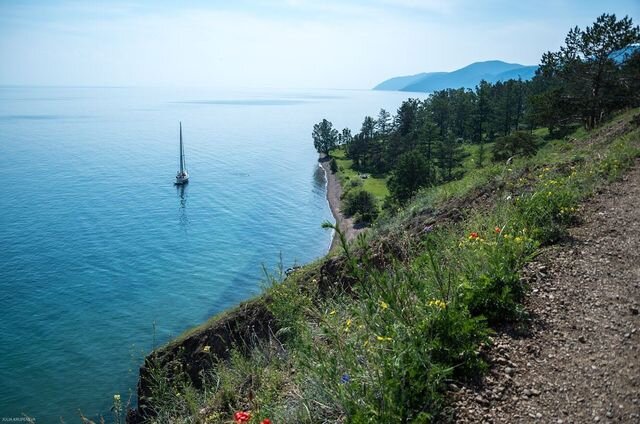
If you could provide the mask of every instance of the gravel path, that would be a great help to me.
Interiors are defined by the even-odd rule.
[[[455,402],[456,422],[521,423],[574,423],[607,422],[640,423],[640,304],[640,161],[624,179],[609,186],[580,208],[581,223],[570,230],[569,240],[546,250],[524,271],[524,278],[530,279],[533,290],[524,307],[533,315],[533,323],[527,335],[499,334],[487,354],[491,363],[491,370],[480,387],[451,387]]]

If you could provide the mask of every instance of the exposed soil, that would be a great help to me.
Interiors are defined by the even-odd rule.
[[[532,291],[525,303],[526,310],[532,315],[532,322],[526,335],[506,330],[498,334],[486,353],[492,369],[479,386],[469,387],[451,386],[456,422],[519,423],[539,422],[550,423],[622,422],[640,423],[640,294],[640,160],[623,180],[606,187],[580,208],[581,223],[570,230],[570,235],[563,243],[546,249],[525,271],[523,277],[530,281]]]

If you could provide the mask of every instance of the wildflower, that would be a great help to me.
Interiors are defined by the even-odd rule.
[[[427,225],[429,226],[425,226],[425,229],[424,227],[423,232],[428,233],[433,231],[434,227],[434,225]]]
[[[205,353],[209,353],[211,348],[209,345],[207,345],[203,347],[203,352]]]
[[[386,310],[387,309],[389,305],[385,302],[381,300],[379,301],[379,305],[382,310]]]
[[[234,421],[237,423],[244,423],[249,421],[251,416],[249,412],[242,411],[238,411],[234,413]]]
[[[260,424],[271,424],[271,423],[270,419],[266,418],[263,420],[262,420]]]
[[[494,230],[496,232],[494,233],[500,234],[502,230],[501,229],[501,228],[496,226]]]
[[[383,336],[377,335],[376,338],[379,341],[392,341],[392,338],[390,337]]]
[[[479,238],[479,234],[476,232],[471,232],[469,236],[470,241],[471,240],[474,240]]]
[[[335,315],[336,314],[336,310],[335,309],[331,311],[330,310],[329,315]]]
[[[515,242],[519,243],[523,241],[523,238],[519,236],[518,236],[514,238]]]
[[[446,307],[446,302],[445,302],[442,300],[437,299],[433,299],[428,302],[428,306],[434,306],[440,309],[445,309]]]
[[[348,373],[344,373],[341,378],[341,383],[344,384],[348,383],[350,381],[350,377]]]
[[[350,330],[350,328],[352,321],[351,319],[347,319],[347,320],[345,324],[344,332],[349,332]]]
[[[121,398],[120,394],[114,394],[113,399],[115,402],[119,402],[121,399]]]

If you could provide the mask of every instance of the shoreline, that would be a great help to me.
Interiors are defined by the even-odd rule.
[[[349,218],[344,215],[341,210],[341,205],[342,187],[336,175],[331,172],[330,167],[330,162],[329,157],[325,155],[321,155],[318,161],[319,166],[323,169],[325,175],[327,196],[326,196],[332,213],[336,222],[337,227],[343,231],[347,240],[350,241],[354,239],[360,231],[355,228],[353,218]],[[338,234],[334,231],[328,254],[332,252],[340,245]]]

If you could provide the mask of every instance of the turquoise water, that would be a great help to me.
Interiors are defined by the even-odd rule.
[[[67,422],[77,422],[79,408],[86,416],[107,415],[114,392],[126,399],[135,389],[138,365],[155,343],[161,344],[212,315],[260,292],[263,265],[274,270],[281,254],[284,266],[311,261],[327,252],[331,235],[319,225],[332,218],[325,197],[325,184],[310,137],[313,124],[326,117],[339,127],[359,128],[364,114],[376,114],[381,106],[393,112],[407,94],[369,91],[309,90],[226,92],[202,89],[100,88],[0,88],[0,332],[0,417],[18,417],[25,413],[42,422],[53,422],[63,416]],[[171,183],[178,167],[178,120],[182,120],[186,155],[191,182],[180,190]]]

